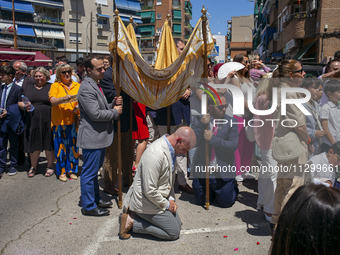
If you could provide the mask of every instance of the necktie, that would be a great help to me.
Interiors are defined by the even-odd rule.
[[[100,85],[101,84],[97,84],[98,87],[103,95],[104,96],[102,89]]]
[[[1,109],[4,109],[6,98],[7,87],[8,86],[4,85],[2,98],[1,103]]]

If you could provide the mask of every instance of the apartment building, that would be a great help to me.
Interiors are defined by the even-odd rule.
[[[190,0],[141,0],[141,9],[140,16],[143,23],[138,26],[139,31],[141,35],[140,42],[140,47],[141,53],[146,62],[153,65],[155,61],[156,46],[164,23],[169,13],[171,15],[172,25],[172,32],[174,39],[181,39],[184,41],[188,40],[193,29],[190,23],[192,16],[192,5]]]
[[[57,48],[64,48],[64,42],[65,38],[64,31],[64,21],[62,18],[62,14],[64,6],[63,0],[15,0],[14,3],[15,12],[16,30],[19,49],[30,50],[39,50],[48,56],[52,58],[54,57],[54,53]],[[1,29],[0,34],[1,39],[13,40],[13,30],[10,28],[13,27],[12,6],[12,0],[0,0],[0,25]]]
[[[340,17],[339,13],[340,5],[340,1],[328,0],[282,0],[278,1],[272,0],[259,0],[255,2],[255,9],[254,50],[260,54],[262,59],[273,61],[279,61],[283,59],[298,59],[304,62],[318,63],[322,62],[325,63],[333,56],[335,51],[340,50]]]
[[[251,54],[253,47],[252,36],[254,24],[254,18],[252,14],[247,16],[233,16],[231,22],[228,22],[228,41],[230,53],[229,52],[230,61],[238,54],[243,53],[247,54]]]

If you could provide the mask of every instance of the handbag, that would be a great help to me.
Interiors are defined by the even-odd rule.
[[[297,134],[293,131],[288,133],[284,136],[279,138],[280,137],[275,137],[273,138],[272,147],[272,153],[273,159],[277,161],[278,162],[290,161],[299,158],[303,151],[303,149]]]
[[[74,115],[75,123],[75,127],[77,130],[80,124],[80,115],[79,115],[76,113],[74,113],[75,117]],[[66,87],[62,86],[65,91],[65,92],[68,96],[69,94],[65,88]]]
[[[247,138],[250,142],[254,142],[255,140],[254,130],[253,127],[249,126],[246,126],[245,129],[245,133]]]

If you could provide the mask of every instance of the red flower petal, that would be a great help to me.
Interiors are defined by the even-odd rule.
[[[261,243],[259,242],[255,243],[258,245]]]
[[[238,248],[235,248],[234,251],[238,251]]]
[[[222,236],[225,238],[227,238],[227,236]]]
[[[78,218],[73,218],[76,219]]]
[[[68,223],[71,225],[72,225],[72,223]]]

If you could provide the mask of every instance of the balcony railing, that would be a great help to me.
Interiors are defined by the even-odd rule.
[[[286,22],[283,23],[283,27],[285,27],[292,21],[296,19],[302,19],[315,17],[315,13],[302,12],[299,12],[295,13],[291,14],[291,15]]]
[[[185,12],[186,16],[188,13],[191,18],[192,18],[192,10],[189,8],[185,8]]]
[[[151,51],[155,51],[155,47],[141,47],[141,52]]]
[[[185,27],[188,27],[191,32],[193,29],[192,25],[188,22],[185,22]]]
[[[174,4],[172,5],[173,9],[181,9],[181,4]]]
[[[154,9],[154,5],[150,5],[152,6],[141,6],[141,9],[142,11],[147,10],[153,10]]]
[[[44,17],[40,17],[36,19],[34,19],[35,23],[41,23],[51,25],[59,25],[64,26],[64,22],[63,19],[51,17],[46,17],[46,16]]]
[[[190,37],[190,35],[185,35],[185,39],[188,40]]]

